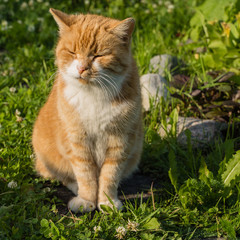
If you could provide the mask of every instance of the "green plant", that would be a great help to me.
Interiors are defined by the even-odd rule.
[[[240,66],[240,60],[239,56],[240,46],[239,38],[240,24],[239,20],[240,18],[240,6],[238,2],[234,0],[230,1],[226,1],[222,0],[220,2],[215,0],[208,1],[204,1],[204,3],[197,7],[195,15],[191,18],[190,23],[191,28],[189,29],[188,36],[200,47],[204,46],[206,49],[202,49],[202,53],[200,53],[205,65],[210,68],[219,69],[230,69],[230,71],[234,71],[239,74],[238,70]],[[197,57],[199,55],[194,55]]]

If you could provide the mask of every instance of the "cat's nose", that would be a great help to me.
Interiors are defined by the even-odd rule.
[[[78,64],[77,69],[80,75],[86,70],[88,69],[88,66],[86,65],[79,65]]]

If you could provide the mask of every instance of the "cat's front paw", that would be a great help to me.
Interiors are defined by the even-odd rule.
[[[112,202],[113,202],[115,207],[119,210],[122,209],[123,204],[122,204],[120,200],[116,198],[117,199],[112,199]],[[112,208],[113,208],[113,207],[112,203],[111,204],[108,200],[106,201],[102,201],[98,202],[98,209],[102,211],[103,211],[101,207],[101,205],[106,205]]]
[[[73,198],[68,202],[68,208],[70,208],[70,210],[74,212],[78,212],[80,211],[84,213],[92,211],[96,209],[96,204],[93,202],[85,200],[82,198],[78,196]]]

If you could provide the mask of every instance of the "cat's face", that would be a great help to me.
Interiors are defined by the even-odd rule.
[[[126,74],[131,61],[130,50],[130,42],[131,36],[134,26],[134,19],[127,19],[124,21],[120,21],[99,16],[93,15],[67,15],[59,11],[50,9],[50,11],[53,15],[60,28],[60,38],[56,50],[57,63],[59,71],[67,82],[83,84],[88,84],[103,85],[105,86],[114,84],[115,88],[120,88]]]

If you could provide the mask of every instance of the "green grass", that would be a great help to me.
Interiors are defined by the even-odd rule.
[[[30,1],[26,4],[22,0],[0,2],[0,97],[0,239],[118,239],[189,239],[200,239],[210,237],[224,237],[230,239],[240,238],[240,213],[239,152],[240,140],[236,133],[240,115],[232,115],[230,119],[235,124],[230,126],[225,139],[220,139],[203,149],[194,149],[187,131],[188,143],[186,148],[179,146],[176,137],[176,121],[179,114],[186,116],[196,116],[191,109],[192,100],[187,107],[178,99],[156,102],[152,99],[150,112],[145,114],[145,144],[140,169],[143,174],[150,175],[161,187],[153,190],[154,197],[145,202],[141,198],[132,202],[125,200],[125,211],[106,209],[108,214],[97,212],[77,216],[69,212],[62,214],[57,210],[66,205],[54,195],[59,183],[53,181],[50,186],[34,172],[31,142],[32,127],[39,110],[44,103],[51,88],[56,70],[54,63],[54,48],[57,37],[57,26],[48,12],[49,6],[68,12],[90,12],[121,19],[132,16],[136,19],[136,29],[133,36],[133,51],[141,75],[148,72],[150,58],[157,54],[169,53],[185,61],[188,74],[193,80],[196,75],[199,80],[199,89],[213,86],[214,82],[206,73],[219,70],[223,72],[232,71],[236,74],[231,83],[239,91],[239,56],[233,55],[239,52],[239,42],[235,29],[240,30],[239,18],[235,17],[240,10],[237,1],[229,1],[225,9],[224,19],[218,19],[217,25],[208,24],[209,18],[207,12],[201,26],[191,20],[200,1],[194,0],[176,0],[159,4],[160,1],[117,1],[48,1]],[[166,127],[168,117],[170,117],[171,127],[164,139],[157,134],[160,124]],[[231,27],[230,36],[223,35],[222,21],[228,22]],[[206,51],[196,58],[196,47],[206,47]],[[209,44],[216,39],[220,48]],[[230,55],[224,51],[221,42],[225,44]],[[223,59],[213,64],[211,58]],[[190,94],[191,88],[183,91],[185,95]],[[127,231],[118,232],[120,227],[124,227]],[[192,36],[193,42],[186,41]],[[175,7],[169,10],[169,4]],[[167,78],[171,81],[171,75]],[[205,11],[203,6],[201,11]]]

